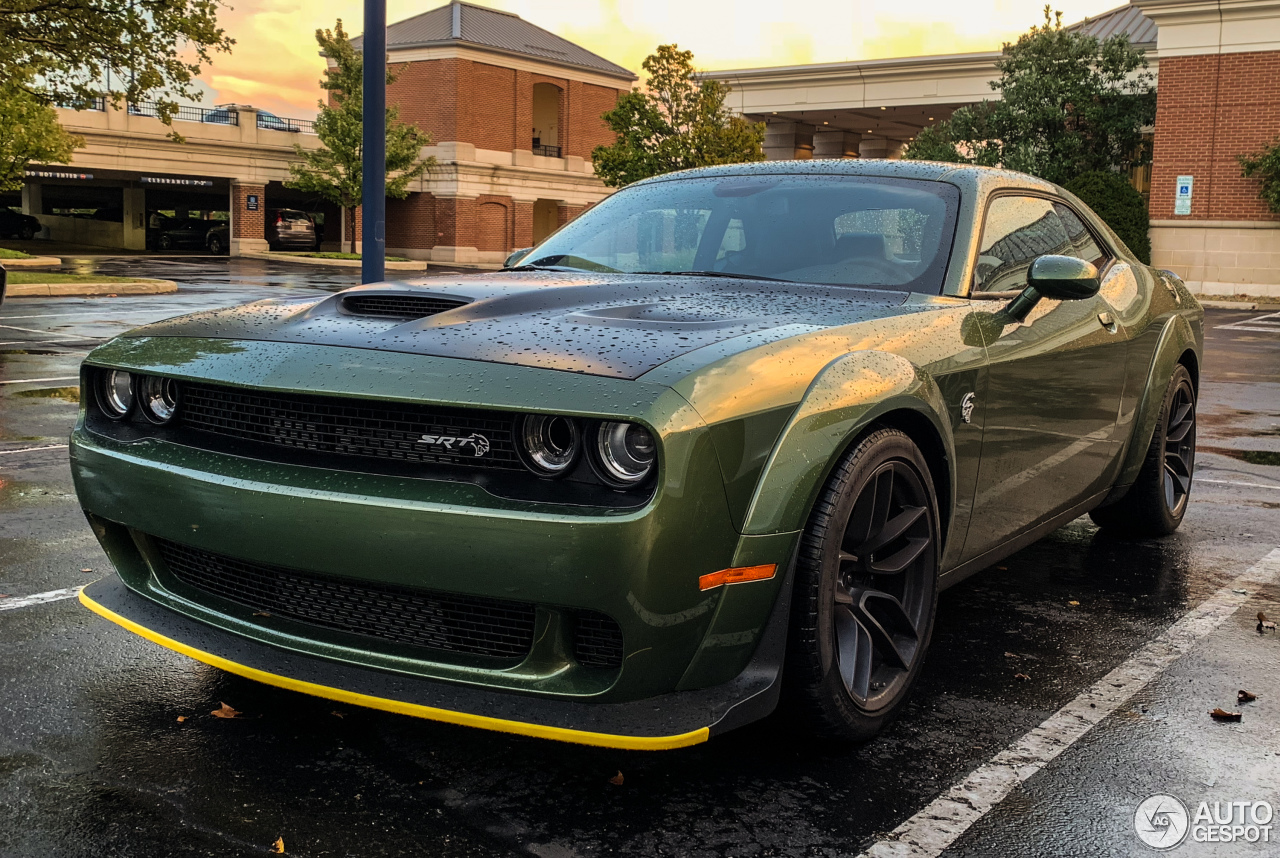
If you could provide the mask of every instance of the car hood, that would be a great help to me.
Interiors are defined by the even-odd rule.
[[[549,274],[545,272],[505,272],[356,287],[315,302],[262,301],[234,308],[197,313],[135,329],[125,336],[214,338],[354,347],[545,368],[631,380],[680,355],[737,337],[785,327],[797,332],[866,321],[895,314],[909,296],[903,292],[740,279],[657,275]],[[425,304],[436,312],[416,318],[394,318],[366,315],[360,297]]]

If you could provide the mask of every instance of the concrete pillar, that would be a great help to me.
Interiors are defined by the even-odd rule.
[[[813,136],[813,158],[831,158],[838,159],[859,157],[859,145],[862,139],[862,135],[857,133],[842,131],[816,131]]]
[[[859,145],[859,155],[863,158],[892,159],[900,159],[905,146],[905,142],[882,138],[863,138]]]
[[[248,252],[260,252],[269,250],[265,235],[265,211],[266,205],[264,185],[233,180],[231,186],[231,201],[230,210],[231,222],[230,255],[235,256]]]
[[[123,191],[123,245],[125,249],[136,250],[145,250],[147,221],[145,198],[145,187],[125,187]]]
[[[767,160],[806,160],[813,157],[814,147],[814,126],[805,123],[793,122],[774,122],[766,124],[765,137],[763,147]]]
[[[42,194],[42,184],[27,181],[22,186],[22,213],[34,216],[43,215]]]
[[[431,252],[431,261],[451,263],[474,263],[479,261],[479,250],[477,245],[476,224],[477,196],[444,196],[436,194],[435,224],[437,232],[437,243]]]

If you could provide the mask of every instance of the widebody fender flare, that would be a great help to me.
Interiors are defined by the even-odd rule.
[[[953,443],[950,425],[938,415],[947,413],[943,396],[932,377],[903,357],[887,352],[868,350],[842,355],[825,366],[813,380],[776,444],[755,491],[744,522],[744,534],[767,534],[801,530],[806,524],[813,503],[839,458],[865,429],[890,413],[905,410],[916,412],[929,420],[947,451],[947,486],[955,486]],[[938,498],[944,509],[954,509],[953,498]]]
[[[1159,336],[1147,374],[1143,394],[1138,400],[1132,422],[1132,432],[1115,485],[1119,487],[1128,486],[1135,481],[1141,469],[1156,428],[1168,383],[1183,354],[1190,350],[1200,359],[1202,342],[1185,315],[1175,312],[1167,319]]]

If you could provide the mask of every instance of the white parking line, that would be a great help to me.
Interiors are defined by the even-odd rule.
[[[1133,696],[1189,650],[1195,643],[1215,630],[1253,596],[1253,589],[1280,579],[1280,549],[1273,549],[1268,555],[1187,614],[1146,645],[1135,651],[1126,661],[1057,712],[861,854],[858,858],[935,858],[1007,796]]]
[[[67,449],[70,445],[64,444],[58,445],[48,445],[10,450],[0,450],[0,455],[6,455],[33,452],[45,450]]]
[[[1280,490],[1280,486],[1274,485],[1260,484],[1238,481],[1218,480],[1202,478],[1196,478],[1195,483],[1205,483],[1231,485],[1245,487],[1275,490]]]
[[[0,611],[12,610],[38,604],[58,601],[77,597],[84,585],[75,587],[46,592],[25,597],[9,599],[0,599]]]
[[[1214,326],[1216,329],[1237,330],[1273,333],[1280,333],[1280,313],[1272,313],[1223,325]]]
[[[79,376],[72,376],[68,377],[61,377],[39,378],[21,379],[0,381],[0,385],[33,383],[61,381],[78,380]]]

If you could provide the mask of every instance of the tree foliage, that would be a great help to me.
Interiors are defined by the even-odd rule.
[[[210,62],[214,53],[229,51],[234,42],[216,22],[224,0],[0,0],[0,81],[13,83],[46,103],[82,105],[102,96],[114,102],[156,100],[158,117],[170,122],[179,98],[198,101],[201,93],[194,82],[203,65]]]
[[[350,211],[361,204],[363,185],[362,53],[356,52],[339,18],[333,30],[317,30],[315,37],[323,55],[334,63],[319,85],[330,94],[329,102],[319,101],[319,113],[314,128],[323,148],[307,150],[295,143],[295,153],[301,160],[290,164],[291,178],[283,183],[287,187],[314,194]],[[398,108],[390,105],[386,111],[386,196],[403,200],[408,195],[410,184],[421,177],[435,162],[433,158],[420,158],[420,149],[432,143],[430,136],[398,118]],[[386,81],[391,84],[396,78],[388,71]]]
[[[696,167],[764,160],[763,148],[764,126],[732,113],[723,103],[731,89],[720,81],[695,79],[692,51],[680,51],[675,44],[659,46],[656,53],[647,57],[642,65],[648,76],[646,87],[626,94],[602,117],[617,136],[614,145],[597,147],[592,154],[595,171],[609,187],[619,187],[648,177]]]
[[[1145,201],[1125,176],[1110,171],[1093,171],[1076,176],[1063,186],[1078,197],[1104,221],[1143,263],[1149,264],[1151,249],[1149,234],[1149,217]]]
[[[1155,92],[1143,50],[1134,47],[1123,33],[1103,39],[1062,28],[1060,15],[1045,7],[1045,24],[1033,27],[1013,44],[1005,43],[1001,59],[995,63],[1000,77],[990,85],[1001,94],[1001,99],[959,108],[951,118],[921,132],[904,153],[907,158],[951,161],[1003,167],[1026,172],[1060,184],[1089,171],[1124,172],[1150,162],[1150,147],[1141,130],[1155,121]]]
[[[75,149],[84,146],[83,140],[66,132],[58,123],[55,111],[27,88],[12,81],[0,82],[0,192],[21,189],[28,163],[49,164],[69,162]]]
[[[1259,196],[1267,205],[1271,212],[1280,213],[1280,140],[1277,140],[1261,151],[1238,157],[1244,177],[1259,180]]]

